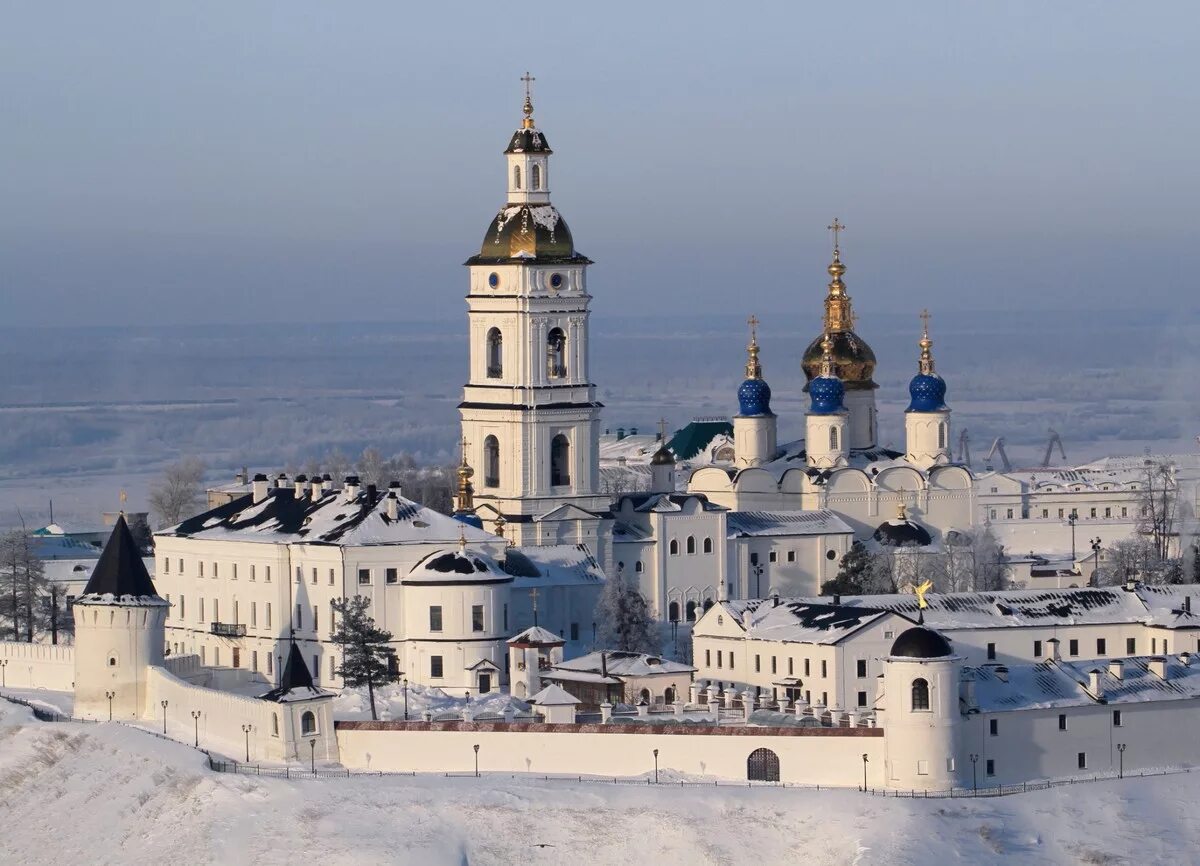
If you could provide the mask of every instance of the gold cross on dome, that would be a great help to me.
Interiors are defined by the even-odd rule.
[[[757,326],[760,322],[755,315],[752,314],[747,321],[747,323],[750,327],[751,331],[751,338],[752,340],[756,339],[756,330]]]
[[[846,227],[843,223],[842,225],[836,216],[833,223],[826,228],[833,233],[834,245],[834,249],[835,253],[840,252],[839,239],[840,232],[845,231]]]
[[[931,316],[927,309],[923,309],[920,314],[923,324],[923,331],[926,337],[928,335],[928,323]]]

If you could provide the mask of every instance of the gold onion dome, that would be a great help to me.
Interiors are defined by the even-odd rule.
[[[828,335],[834,371],[847,390],[864,390],[877,388],[873,375],[876,364],[876,357],[871,347],[854,332],[853,327],[855,318],[850,297],[842,279],[847,267],[840,261],[840,251],[835,241],[833,259],[827,269],[831,277],[826,298],[823,332],[810,343],[803,355],[802,366],[808,382],[821,375],[822,359],[824,352],[822,344]],[[835,220],[837,230],[844,228]]]

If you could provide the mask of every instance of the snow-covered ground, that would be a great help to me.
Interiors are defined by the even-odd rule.
[[[932,862],[1098,864],[1194,862],[1200,835],[1194,804],[1200,797],[1200,776],[1185,775],[1093,783],[998,799],[972,801],[879,799],[850,791],[833,791],[586,784],[505,778],[361,777],[346,780],[292,781],[211,773],[198,752],[125,726],[39,723],[24,708],[0,702],[0,863],[179,864],[376,863],[450,864],[544,864],[717,863],[928,864]]]

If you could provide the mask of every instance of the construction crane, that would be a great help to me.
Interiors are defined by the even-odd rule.
[[[1004,472],[1011,472],[1012,467],[1004,448],[1004,437],[997,437],[994,441],[985,459],[985,468],[990,471],[995,471],[992,462],[994,455],[998,452],[1002,461]]]
[[[1041,466],[1042,467],[1049,467],[1054,446],[1057,444],[1062,460],[1065,465],[1067,459],[1061,438],[1057,432],[1051,428],[1048,431],[1050,436]]]
[[[967,429],[965,427],[960,434],[958,446],[958,463],[962,464],[970,468],[971,464],[971,456],[969,446],[969,438]]]

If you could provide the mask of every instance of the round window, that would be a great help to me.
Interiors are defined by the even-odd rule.
[[[837,555],[835,550],[831,549],[827,551],[826,556],[828,560],[832,560],[836,559]]]
[[[500,278],[498,274],[494,272],[489,275],[488,279],[488,283],[491,288],[497,288],[500,283]]]
[[[563,278],[560,273],[553,273],[550,277],[550,286],[554,289],[558,289],[562,286]]]

